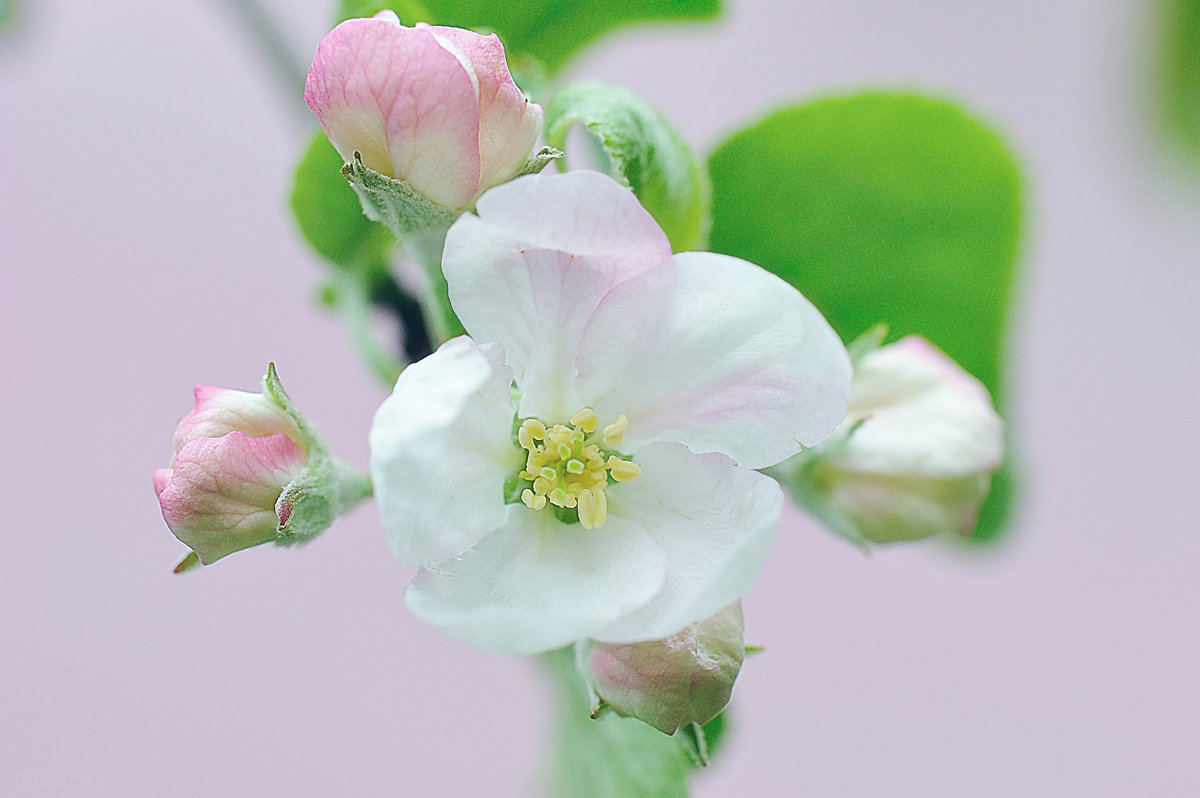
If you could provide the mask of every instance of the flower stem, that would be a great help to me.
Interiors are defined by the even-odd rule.
[[[353,342],[363,359],[384,385],[390,386],[394,384],[405,364],[391,354],[383,344],[377,340],[371,325],[371,304],[364,281],[358,274],[348,274],[339,270],[336,274],[337,304],[342,312]]]
[[[428,284],[428,292],[424,310],[435,348],[450,339],[465,334],[465,330],[452,307],[448,295],[448,285],[443,272],[441,263],[446,229],[432,229],[406,236],[404,242],[410,254],[423,268]]]
[[[646,795],[661,798],[687,798],[687,777],[695,766],[680,739],[663,734],[638,720],[620,717],[610,712],[595,719],[590,718],[588,692],[576,668],[572,649],[565,649],[545,655],[542,659],[555,687],[558,715],[551,761],[547,775],[548,794],[561,798],[641,798]]]

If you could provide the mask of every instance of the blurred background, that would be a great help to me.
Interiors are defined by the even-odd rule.
[[[0,301],[4,426],[0,471],[5,549],[0,561],[0,795],[531,795],[551,728],[548,692],[534,663],[481,654],[423,627],[402,606],[409,572],[390,561],[373,508],[365,506],[304,549],[252,549],[185,577],[170,572],[184,550],[164,526],[150,484],[198,382],[252,390],[272,360],[289,391],[342,457],[365,468],[367,427],[384,392],[360,362],[339,319],[316,305],[325,268],[300,239],[286,205],[293,165],[315,126],[302,101],[302,74],[276,73],[232,1],[26,2],[0,33]],[[1200,430],[1194,308],[1200,291],[1200,168],[1173,155],[1152,114],[1159,39],[1157,5],[1130,0],[933,2],[730,0],[716,23],[628,28],[594,43],[564,73],[627,84],[659,106],[701,152],[780,103],[861,87],[911,87],[957,100],[1008,136],[1026,177],[1026,233],[1009,349],[1008,406],[1025,485],[1006,536],[975,549],[938,541],[859,551],[797,512],[786,513],[767,570],[745,600],[748,639],[767,650],[747,662],[735,693],[726,748],[694,783],[696,796],[1196,795],[1199,791],[1200,526],[1193,509]],[[327,0],[264,2],[300,59],[308,60],[331,23]]]

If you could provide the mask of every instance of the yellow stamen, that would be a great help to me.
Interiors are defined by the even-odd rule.
[[[613,478],[618,482],[627,482],[637,478],[641,473],[641,468],[634,462],[623,460],[615,456],[610,456],[607,466]]]
[[[602,436],[602,442],[605,448],[614,448],[620,444],[622,440],[624,431],[628,428],[629,422],[628,417],[621,413],[614,423],[608,425],[603,429]]]
[[[638,477],[642,471],[639,466],[605,450],[616,446],[628,425],[628,417],[621,415],[598,435],[599,418],[591,408],[583,408],[570,417],[571,427],[559,424],[548,427],[536,419],[526,419],[517,430],[518,443],[527,453],[525,467],[518,476],[532,484],[521,493],[521,500],[530,509],[541,510],[548,504],[564,509],[576,509],[581,525],[586,529],[600,529],[607,519],[607,488],[610,481],[627,482]]]
[[[570,424],[580,427],[585,433],[589,435],[595,431],[598,425],[599,421],[597,414],[590,408],[585,407],[576,412],[570,419]]]

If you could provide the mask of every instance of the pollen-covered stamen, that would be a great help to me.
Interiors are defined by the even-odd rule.
[[[583,408],[570,417],[570,426],[559,424],[548,427],[536,419],[526,419],[517,430],[518,444],[528,452],[525,467],[518,476],[532,484],[521,492],[521,500],[530,509],[539,510],[550,504],[560,508],[577,510],[581,525],[586,529],[602,528],[607,518],[607,487],[610,477],[617,482],[627,482],[639,476],[642,470],[636,464],[606,450],[618,445],[629,421],[623,414],[597,434],[600,425],[598,415],[590,408]]]

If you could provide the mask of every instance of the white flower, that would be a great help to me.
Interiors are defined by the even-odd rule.
[[[782,495],[775,481],[752,470],[769,466],[825,439],[844,418],[851,370],[845,349],[819,313],[794,289],[755,265],[707,252],[672,255],[664,233],[629,191],[597,172],[574,173],[524,177],[490,191],[448,232],[443,263],[452,303],[468,333],[406,369],[376,415],[370,435],[372,474],[378,506],[393,553],[401,563],[422,565],[405,595],[411,611],[442,630],[481,648],[519,654],[554,649],[585,637],[614,643],[663,638],[735,601],[758,575],[781,510]]]
[[[855,364],[850,408],[840,433],[814,453],[813,462],[802,473],[809,484],[808,495],[817,501],[816,512],[853,537],[879,542],[916,539],[947,532],[969,535],[974,529],[979,509],[989,491],[992,473],[1002,464],[1004,455],[1003,423],[983,385],[925,339],[913,335],[865,354]]]

